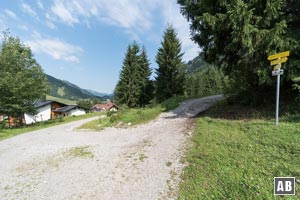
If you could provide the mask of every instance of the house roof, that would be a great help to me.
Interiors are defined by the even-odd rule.
[[[116,107],[118,109],[120,108],[115,104],[111,102],[109,102],[105,104],[96,104],[91,108],[96,108],[104,110],[108,110],[112,108],[112,107]]]
[[[37,100],[35,103],[35,107],[38,107],[36,108],[40,107],[50,104],[55,101],[51,100]]]
[[[67,105],[69,106],[65,106],[57,109],[52,112],[55,112],[60,113],[67,112],[73,109],[82,108],[76,105]]]
[[[54,102],[54,103],[58,103],[64,106],[65,106],[67,105],[53,100],[37,100],[35,103],[35,107],[37,108],[50,104]]]

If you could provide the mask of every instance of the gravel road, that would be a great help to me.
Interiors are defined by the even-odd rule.
[[[91,118],[32,132],[20,135],[0,142],[0,200],[18,199],[43,200],[49,199],[54,200],[67,200],[80,199],[97,200],[116,199],[125,200],[176,199],[177,188],[184,165],[181,160],[186,142],[192,130],[192,117],[204,110],[217,100],[222,99],[221,95],[185,101],[175,110],[162,114],[154,120],[146,124],[128,128],[108,128],[99,132],[79,131],[73,130],[82,124],[96,118]]]

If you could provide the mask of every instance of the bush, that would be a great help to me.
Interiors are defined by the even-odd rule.
[[[120,117],[116,112],[114,115],[113,113],[110,117],[110,122],[113,123],[119,120],[120,118]]]
[[[108,117],[112,116],[112,115],[117,113],[117,111],[108,111],[107,114]]]

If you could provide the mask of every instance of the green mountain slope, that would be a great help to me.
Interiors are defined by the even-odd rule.
[[[80,99],[91,99],[93,98],[104,99],[102,98],[106,99],[110,97],[109,95],[105,96],[96,95],[95,96],[95,92],[91,92],[87,90],[81,88],[74,84],[67,81],[61,80],[46,74],[46,76],[51,86],[51,91],[49,95],[53,96],[54,97],[66,99],[76,101]]]
[[[49,95],[46,95],[46,100],[52,100],[63,103],[63,104],[70,105],[76,105],[77,103],[78,102],[66,99],[63,99],[58,97],[54,97]]]
[[[187,63],[186,64],[186,71],[188,74],[196,71],[200,69],[203,69],[208,68],[214,66],[210,64],[209,64],[202,59],[200,55],[191,60]]]

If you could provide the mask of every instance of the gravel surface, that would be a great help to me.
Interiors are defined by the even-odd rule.
[[[146,124],[124,129],[118,128],[108,128],[99,132],[79,131],[73,130],[82,124],[96,118],[91,118],[70,123],[23,134],[0,142],[0,200],[20,199],[41,200],[47,199],[58,200],[87,199],[91,200],[114,199],[126,200],[175,199],[182,169],[185,165],[180,162],[186,141],[192,130],[192,117],[204,110],[215,101],[221,99],[221,95],[185,101],[176,109],[167,113],[163,113],[156,119]]]

